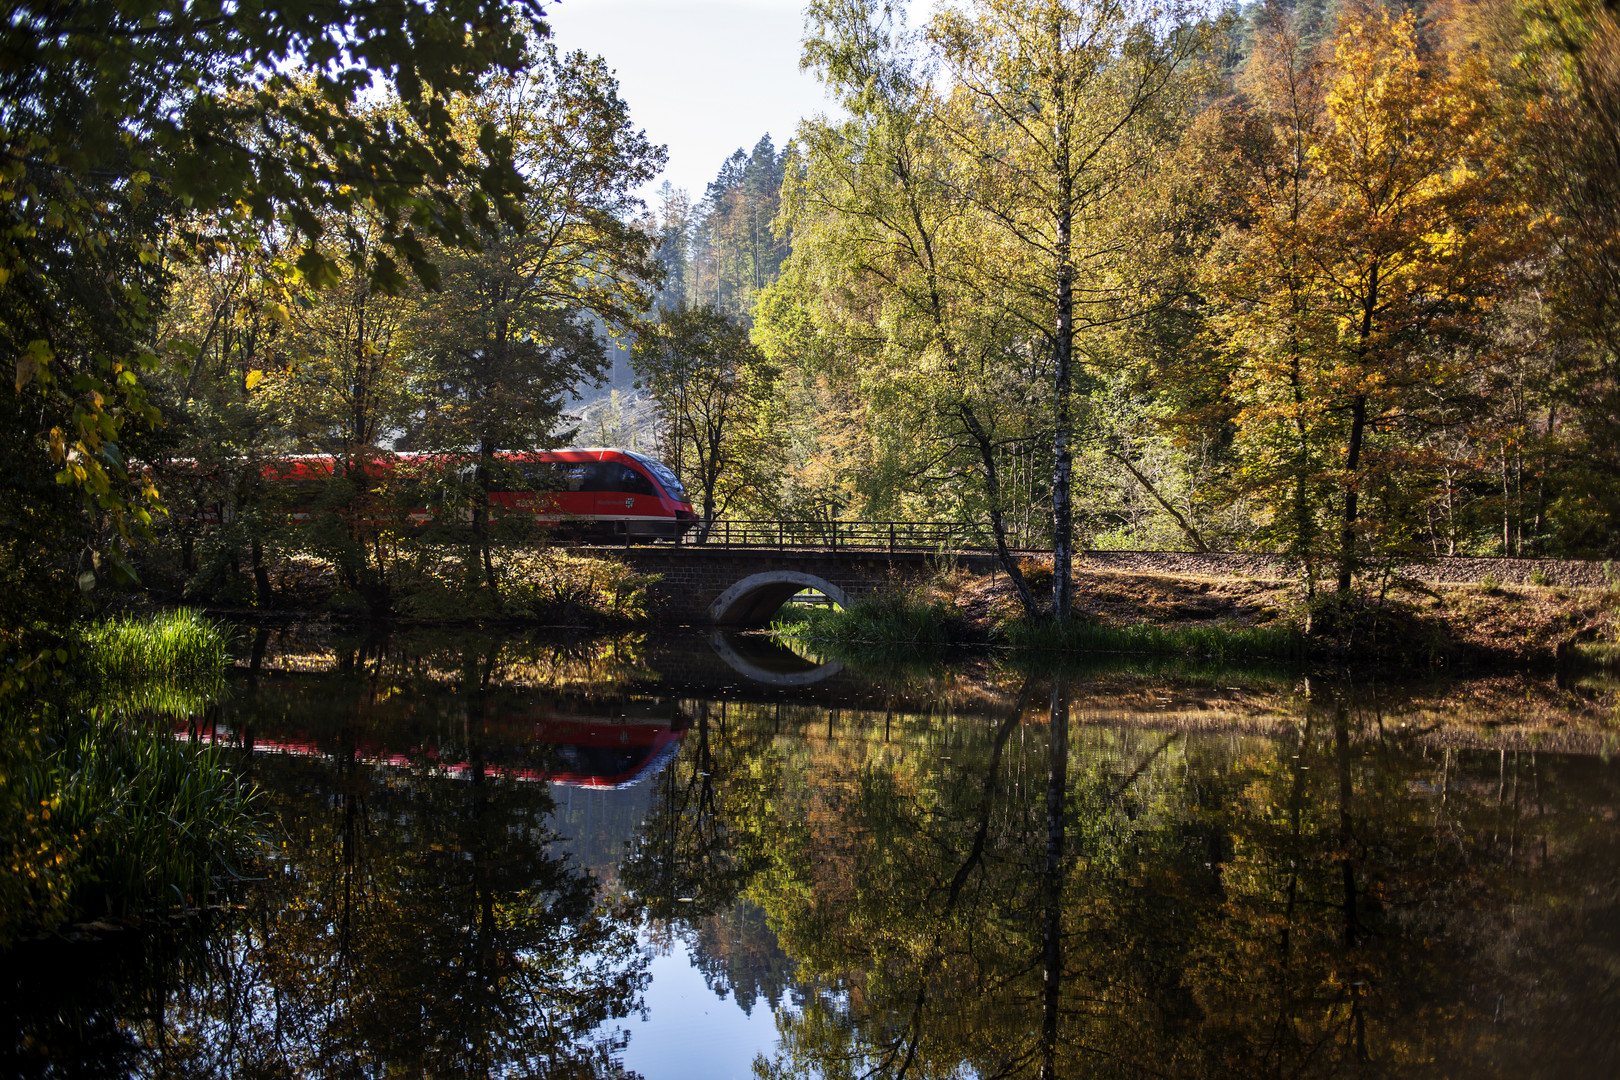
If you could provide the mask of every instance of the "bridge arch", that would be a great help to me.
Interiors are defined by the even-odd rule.
[[[728,640],[726,631],[716,630],[711,633],[710,642],[713,649],[731,668],[754,682],[780,687],[796,687],[812,685],[841,672],[844,666],[841,662],[834,661],[817,665],[776,645],[772,651],[778,654],[764,657],[749,654]],[[790,660],[789,665],[782,662],[784,657]]]
[[[763,623],[794,595],[807,588],[818,591],[840,606],[847,606],[848,601],[844,589],[822,578],[796,571],[775,570],[752,574],[740,580],[722,592],[709,606],[708,613],[712,621],[721,625],[746,625]]]

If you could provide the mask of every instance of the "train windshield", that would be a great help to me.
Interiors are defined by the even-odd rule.
[[[678,501],[687,501],[687,496],[683,486],[675,473],[661,462],[640,454],[630,453],[631,457],[644,466],[655,476],[668,494]]]

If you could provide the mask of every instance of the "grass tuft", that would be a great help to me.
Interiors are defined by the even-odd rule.
[[[192,676],[218,674],[230,665],[229,632],[224,626],[191,609],[181,608],[145,616],[112,618],[90,629],[85,635],[91,668],[104,679],[124,680],[158,676]]]
[[[945,603],[908,592],[886,592],[858,599],[844,610],[814,608],[784,609],[772,626],[773,635],[786,643],[839,652],[858,651],[874,646],[904,646],[910,648],[934,649],[948,644],[952,613]]]

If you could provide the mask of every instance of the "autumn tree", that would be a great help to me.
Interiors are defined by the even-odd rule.
[[[1303,563],[1311,589],[1324,574],[1343,598],[1368,554],[1404,552],[1416,503],[1437,451],[1422,438],[1478,353],[1481,321],[1505,288],[1505,267],[1524,237],[1490,121],[1491,84],[1477,59],[1464,55],[1423,55],[1412,18],[1364,6],[1343,13],[1328,55],[1308,53],[1285,31],[1266,33],[1245,78],[1245,102],[1211,119],[1227,124],[1235,158],[1225,168],[1240,208],[1229,239],[1230,260],[1217,267],[1211,284],[1226,306],[1222,324],[1235,364],[1244,475],[1269,508],[1268,534]]]
[[[978,0],[959,8],[943,8],[927,29],[951,91],[937,109],[943,136],[970,171],[963,185],[1020,298],[1019,313],[1050,357],[1052,388],[1054,617],[1067,618],[1071,609],[1073,549],[1072,463],[1076,430],[1076,385],[1087,331],[1135,316],[1134,289],[1120,274],[1134,237],[1121,212],[1162,151],[1163,139],[1180,124],[1195,87],[1188,76],[1209,39],[1210,27],[1181,1],[1138,3]]]
[[[257,603],[272,602],[266,554],[283,550],[287,522],[265,504],[264,470],[275,458],[307,448],[291,408],[290,382],[301,367],[309,342],[295,327],[312,294],[291,262],[276,230],[246,222],[225,222],[232,239],[181,264],[159,330],[172,362],[150,382],[152,401],[166,417],[162,426],[131,440],[131,450],[147,465],[168,509],[156,529],[157,549],[176,556],[188,589],[237,588],[241,550],[248,549]],[[149,581],[154,567],[148,561],[142,575]]]
[[[1514,135],[1515,149],[1533,185],[1550,251],[1544,284],[1531,299],[1546,316],[1541,344],[1558,361],[1544,387],[1549,396],[1543,429],[1557,471],[1550,505],[1535,511],[1538,526],[1542,517],[1555,519],[1560,544],[1572,552],[1612,555],[1620,551],[1613,523],[1620,511],[1620,311],[1620,11],[1592,0],[1529,0],[1511,7],[1506,72],[1523,107]]]

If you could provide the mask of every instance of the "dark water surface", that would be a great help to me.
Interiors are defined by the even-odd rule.
[[[867,676],[741,637],[555,642],[464,638],[352,641],[291,632],[263,637],[224,701],[176,724],[178,736],[219,742],[264,791],[272,848],[224,909],[172,933],[37,944],[19,952],[0,989],[17,1029],[4,1070],[22,1075],[709,1077],[1614,1077],[1620,1073],[1620,777],[1585,691],[1528,681],[1388,687],[1273,673],[1101,668],[1029,675],[982,661]],[[1584,709],[1585,737],[1560,734],[1560,721]]]

